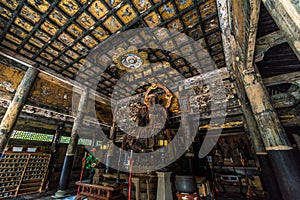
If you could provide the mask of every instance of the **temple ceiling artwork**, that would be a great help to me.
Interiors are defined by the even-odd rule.
[[[1,104],[5,106],[11,99],[24,72],[27,65],[38,68],[41,72],[28,99],[27,113],[33,112],[34,107],[45,109],[41,113],[56,119],[66,119],[72,115],[71,111],[72,85],[89,86],[84,84],[86,79],[100,77],[95,87],[95,94],[100,100],[96,106],[102,113],[98,116],[105,123],[111,121],[110,100],[115,93],[118,100],[145,93],[152,83],[162,83],[166,85],[178,82],[179,76],[187,79],[194,78],[215,70],[220,70],[226,91],[227,105],[227,111],[231,116],[242,115],[235,87],[233,83],[235,78],[230,72],[230,66],[226,66],[225,53],[226,49],[222,42],[222,28],[217,0],[171,0],[167,1],[153,0],[63,0],[59,1],[37,0],[0,0],[0,45],[1,59],[0,90],[3,97]],[[267,78],[298,72],[300,65],[297,57],[268,11],[261,3],[256,40],[255,62],[264,79],[268,79],[267,89],[271,95],[278,94],[274,98],[275,105],[283,108],[282,97],[277,93],[288,93],[289,89],[297,80],[292,83],[284,83],[271,81]],[[233,30],[240,43],[247,34],[245,30],[245,14],[238,11],[246,5],[236,4],[232,9],[232,27],[239,27]],[[114,56],[108,51],[100,54],[111,58],[107,63],[103,58],[100,62],[104,70],[100,74],[89,62],[87,58],[96,47],[102,45],[104,50],[108,47],[120,56]],[[118,37],[123,32],[157,27],[169,29],[174,31],[131,32],[137,36],[131,40]],[[207,110],[207,97],[197,98],[204,93],[200,92],[196,98],[199,103],[201,116],[211,116]],[[138,48],[139,42],[147,45],[147,35],[156,38],[161,42],[159,46],[152,45],[152,48]],[[199,45],[199,47],[183,41],[180,34],[185,34]],[[119,82],[127,73],[134,72],[125,82]],[[168,73],[160,74],[158,68],[165,67]],[[195,69],[193,61],[200,63],[200,68]],[[189,59],[181,57],[179,52],[184,52]],[[195,91],[203,91],[203,88],[195,88]],[[178,76],[167,76],[169,72]],[[174,111],[179,109],[170,106]],[[10,71],[7,67],[13,67]],[[238,121],[242,121],[241,116]]]

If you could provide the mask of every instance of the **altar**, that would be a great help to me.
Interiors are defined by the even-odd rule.
[[[86,198],[89,200],[106,200],[123,199],[125,198],[123,193],[123,189],[128,186],[124,184],[115,187],[111,186],[107,186],[91,184],[80,182],[79,181],[75,183],[80,187],[80,190],[75,199],[76,200],[81,200]]]

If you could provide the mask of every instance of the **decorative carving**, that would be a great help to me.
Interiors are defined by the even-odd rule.
[[[72,0],[62,0],[61,2],[60,0],[59,6],[61,9],[69,15],[72,16],[79,10],[79,5],[78,7],[77,3]]]
[[[147,53],[143,51],[139,52],[137,48],[133,46],[130,46],[125,52],[125,50],[121,48],[117,49],[116,54],[117,55],[113,57],[114,62],[115,62],[117,67],[122,70],[133,71],[139,70],[137,71],[142,71],[142,67],[143,65],[147,65],[150,63],[147,61],[148,55]]]
[[[120,30],[121,26],[122,27],[120,23],[115,17],[112,16],[108,18],[103,22],[103,24],[111,33],[115,33],[116,31]]]
[[[122,7],[116,12],[118,17],[125,23],[127,23],[133,20],[136,16],[136,15],[132,7],[131,7],[127,4],[126,4]]]
[[[148,1],[150,0],[134,0],[133,3],[134,5],[140,13],[142,13],[149,9],[151,6],[150,2]]]
[[[108,11],[108,10],[102,2],[98,0],[94,1],[93,2],[89,8],[88,9],[94,17],[95,17],[99,20],[100,18],[104,17],[104,16]]]

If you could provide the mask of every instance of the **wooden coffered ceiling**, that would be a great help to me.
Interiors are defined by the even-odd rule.
[[[37,68],[62,76],[67,79],[75,80],[78,72],[82,68],[87,56],[96,46],[109,40],[120,32],[135,28],[154,27],[161,27],[170,28],[189,36],[207,49],[218,68],[225,67],[225,63],[218,19],[216,0],[171,0],[167,1],[155,0],[65,0],[58,1],[42,0],[0,0],[0,47],[2,52],[7,52],[14,55],[18,55],[21,59],[32,62]],[[168,62],[178,72],[186,78],[197,75],[202,72],[194,69],[191,63],[169,51],[162,50],[158,49],[144,49],[148,54],[149,63],[157,63]],[[101,75],[102,79],[98,84],[97,91],[110,98],[114,86],[126,72],[116,67],[114,63],[107,63],[107,68]],[[127,86],[136,93],[144,92],[148,85],[137,88],[132,88],[129,83]],[[95,75],[93,71],[85,70],[87,76]],[[148,75],[141,72],[140,76],[146,79]],[[119,98],[126,97],[121,92]],[[128,42],[125,46],[131,46]],[[164,77],[160,77],[159,82]]]

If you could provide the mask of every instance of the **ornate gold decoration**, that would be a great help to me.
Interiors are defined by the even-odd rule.
[[[76,37],[78,37],[83,34],[83,31],[79,26],[75,24],[71,24],[67,29],[67,31],[71,34]]]
[[[90,15],[89,15],[85,12],[83,12],[77,19],[76,21],[82,26],[86,29],[88,29],[94,25],[95,23],[95,22]]]
[[[206,1],[201,4],[200,5],[199,10],[200,8],[201,18],[204,18],[211,15],[216,12],[217,12],[216,2],[213,0],[210,0]]]
[[[27,51],[23,49],[21,49],[20,52],[21,53],[31,58],[33,57],[33,54],[32,54]]]
[[[28,23],[22,19],[18,17],[16,18],[14,23],[25,30],[29,32],[31,31],[33,27]]]
[[[56,40],[54,41],[53,41],[51,45],[57,49],[61,50],[61,51],[65,48],[64,44]]]
[[[90,36],[88,35],[84,37],[81,41],[86,45],[91,48],[94,48],[98,43]]]
[[[188,26],[192,25],[198,22],[198,15],[196,10],[190,10],[192,11],[185,13],[187,14],[184,14],[182,18],[185,25]]]
[[[67,45],[71,45],[74,41],[74,39],[69,35],[65,33],[63,33],[59,35],[58,40],[59,40],[65,44]]]
[[[54,35],[55,35],[58,30],[58,28],[54,25],[48,21],[46,21],[41,25],[41,29],[53,36]]]
[[[6,34],[5,38],[8,39],[13,42],[17,44],[21,44],[22,41],[19,39],[10,34]]]
[[[142,66],[147,66],[149,63],[148,59],[147,61],[148,55],[146,52],[142,51],[138,51],[137,47],[131,46],[126,50],[125,50],[122,48],[118,48],[116,51],[116,55],[113,59],[116,64],[117,67],[122,70],[133,71],[142,71]]]
[[[175,2],[177,7],[178,7],[179,10],[183,10],[191,6],[192,4],[193,6],[193,1],[191,0],[176,0]]]
[[[49,42],[51,38],[45,33],[42,31],[39,30],[37,31],[36,32],[34,35],[45,42]]]
[[[92,33],[98,40],[102,41],[108,38],[109,36],[108,34],[104,29],[99,26],[98,27],[94,29]]]
[[[179,19],[175,19],[177,20],[174,20],[166,25],[168,26],[167,27],[175,30],[178,31],[182,30],[182,25]]]
[[[175,11],[175,10],[171,2],[170,2],[166,4],[165,4],[160,7],[159,6],[159,11],[163,19],[167,19],[172,17],[176,14]]]
[[[20,15],[29,21],[35,24],[36,23],[40,20],[40,16],[34,11],[27,6],[24,6],[20,12]]]
[[[144,18],[145,21],[150,28],[158,26],[160,23],[160,19],[157,13],[153,11],[154,12],[152,12],[145,17]]]
[[[0,8],[0,15],[5,18],[8,19],[10,19],[12,15],[12,13],[8,10],[5,8]]]
[[[80,8],[76,2],[72,0],[62,0],[61,2],[60,0],[59,7],[70,16],[73,16]]]
[[[55,56],[58,56],[59,54],[60,53],[49,46],[45,49],[48,53],[50,53]]]
[[[54,58],[52,56],[47,53],[43,52],[41,53],[41,57],[45,58],[46,59],[51,60]]]
[[[45,0],[38,0],[40,1],[32,0],[28,0],[29,3],[41,12],[44,13],[46,11],[47,11],[50,6],[50,4]]]
[[[121,0],[105,0],[105,1],[109,6],[113,8],[114,7],[115,7],[121,3],[123,1]]]
[[[149,103],[148,98],[151,96],[149,95],[150,91],[157,89],[158,88],[159,88],[163,89],[165,92],[166,93],[165,98],[167,101],[166,106],[165,104],[165,108],[169,108],[171,104],[171,101],[173,97],[172,93],[164,86],[160,84],[157,84],[153,83],[147,90],[145,94],[144,100],[144,104],[148,107],[150,106]]]
[[[129,4],[126,4],[120,8],[116,13],[119,18],[125,23],[127,23],[133,20],[136,16],[136,15],[133,9]]]
[[[6,0],[0,0],[1,2],[2,3],[8,7],[14,10],[16,9],[18,5],[18,1],[16,0],[12,0],[8,1]]]
[[[106,7],[101,1],[97,0],[95,1],[93,1],[93,2],[89,8],[88,9],[91,14],[96,18],[99,20],[101,18],[105,16],[108,11],[108,9]]]
[[[38,39],[34,37],[30,37],[29,42],[40,48],[45,44]]]
[[[142,13],[148,10],[151,6],[150,2],[148,1],[150,0],[133,0],[133,3],[134,5],[140,13]]]
[[[78,54],[71,50],[67,50],[69,51],[66,51],[66,55],[67,55],[72,58],[75,59],[76,59],[80,56]]]
[[[66,16],[56,9],[49,15],[49,17],[50,19],[54,21],[54,22],[60,26],[62,26],[66,24],[68,19],[67,18]]]
[[[103,23],[104,26],[112,33],[113,33],[121,29],[122,25],[120,23],[115,17],[111,16],[107,18]]]

